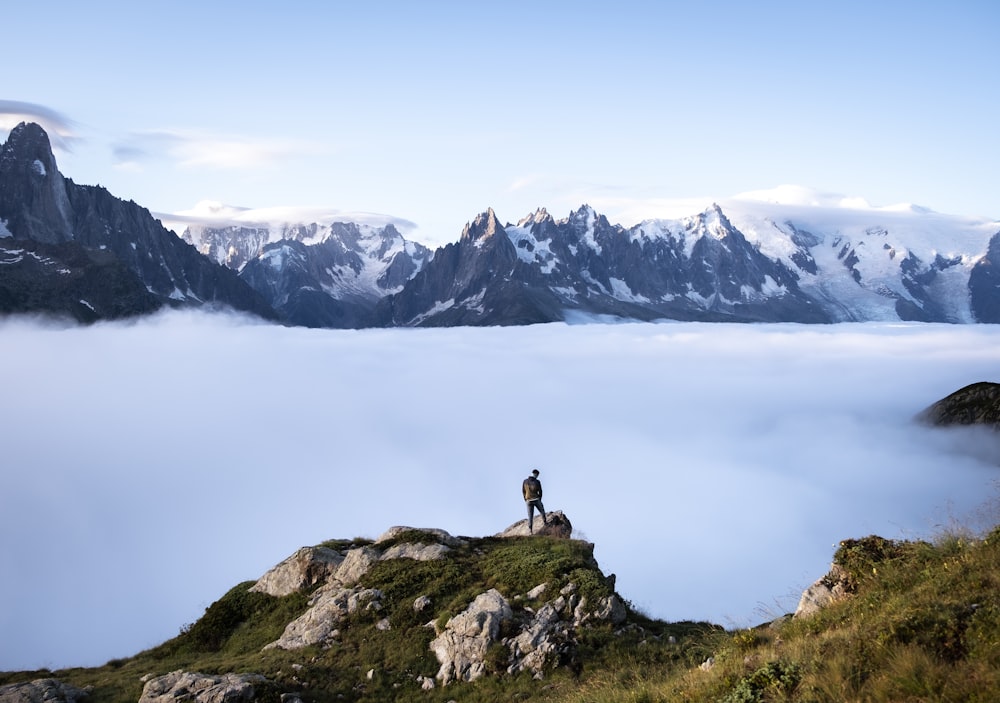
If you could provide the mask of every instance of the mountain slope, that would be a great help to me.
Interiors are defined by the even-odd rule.
[[[735,225],[766,255],[796,270],[801,289],[825,308],[835,321],[906,320],[960,323],[985,322],[976,310],[988,300],[987,291],[976,291],[970,279],[1000,231],[999,222],[951,216],[913,207],[888,208],[854,207],[824,203],[819,205],[735,199],[725,204]]]
[[[644,320],[659,319],[786,322],[911,321],[963,323],[993,320],[1000,297],[987,251],[1000,246],[1000,223],[945,216],[933,212],[794,206],[734,199],[679,220],[650,220],[630,228],[614,225],[587,205],[558,221],[542,209],[513,225],[501,226],[492,209],[467,225],[459,242],[440,250],[422,273],[378,305],[376,325],[518,324],[560,320],[579,314],[605,315]]]
[[[559,511],[549,514],[550,527],[534,537],[455,537],[441,530],[393,527],[376,540],[333,540],[300,549],[256,580],[239,584],[209,606],[197,622],[184,626],[177,637],[127,660],[116,661],[101,669],[60,672],[60,680],[81,688],[92,684],[91,703],[164,700],[184,693],[170,692],[180,679],[194,695],[222,696],[208,687],[254,685],[239,698],[278,702],[287,693],[309,701],[446,700],[470,695],[496,701],[520,690],[531,697],[547,695],[545,681],[570,681],[628,649],[637,663],[688,657],[691,664],[704,654],[697,644],[697,634],[719,630],[710,624],[655,622],[630,611],[614,590],[614,578],[603,575],[593,556],[593,544],[564,537],[572,527]],[[31,680],[32,675],[0,675],[0,684]],[[507,529],[507,533],[526,532],[523,520]]]
[[[418,272],[430,255],[430,251],[421,245],[406,241],[392,225],[381,227],[338,222],[322,228],[314,224],[306,228],[312,236],[283,238],[266,244],[251,256],[240,272],[241,278],[263,295],[276,310],[291,324],[313,327],[360,327],[370,325],[371,314],[378,300],[401,289],[402,285]]]
[[[161,305],[218,305],[274,319],[276,315],[267,303],[232,271],[210,261],[162,226],[144,207],[114,197],[101,187],[77,185],[59,174],[47,135],[38,125],[23,123],[14,128],[0,150],[0,245],[9,253],[35,242],[46,246],[44,257],[86,269],[91,265],[81,254],[82,247],[96,263],[113,261],[120,265],[106,290],[99,292],[101,275],[94,273],[85,296],[97,318],[141,314]],[[58,272],[53,276],[42,275],[31,280],[35,293],[28,296],[25,269],[17,276],[10,276],[1,268],[0,288],[6,288],[11,313],[32,311],[62,313],[81,319],[66,301]],[[139,286],[152,296],[114,294],[114,285],[129,291]],[[106,297],[117,298],[117,304],[108,311],[92,302]],[[34,301],[21,307],[18,301],[27,296]]]
[[[60,703],[83,699],[89,703],[157,703],[181,698],[199,703],[223,700],[274,702],[534,700],[601,703],[626,700],[685,700],[693,703],[763,701],[839,703],[844,700],[988,701],[1000,695],[1000,610],[994,597],[1000,584],[1000,526],[980,538],[961,532],[943,534],[934,542],[905,542],[870,536],[840,543],[829,573],[802,595],[817,605],[753,628],[728,631],[706,623],[662,623],[615,605],[613,579],[599,571],[588,543],[545,536],[504,538],[453,537],[443,531],[397,527],[376,540],[339,540],[302,548],[257,580],[236,585],[172,640],[140,654],[93,669],[0,673],[0,703],[40,699]]]

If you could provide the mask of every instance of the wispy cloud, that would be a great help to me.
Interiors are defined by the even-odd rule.
[[[181,130],[149,130],[136,132],[112,145],[113,155],[119,168],[140,168],[148,161],[164,159],[171,160],[180,168],[207,168],[223,170],[261,168],[280,162],[317,153],[318,146],[305,140],[280,139],[260,139],[236,135],[220,135]]]
[[[8,131],[21,122],[35,122],[45,129],[53,146],[70,152],[72,144],[77,138],[74,133],[75,123],[61,113],[49,107],[34,103],[11,100],[0,100],[0,130]]]
[[[228,205],[217,201],[205,200],[196,204],[194,208],[173,213],[155,213],[156,217],[168,228],[180,233],[187,227],[274,226],[293,224],[329,224],[335,222],[349,222],[379,227],[391,225],[404,233],[417,228],[417,224],[410,220],[388,214],[317,207],[278,206],[259,208],[252,208]]]

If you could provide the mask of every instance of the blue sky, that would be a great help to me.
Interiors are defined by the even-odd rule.
[[[287,2],[283,3],[97,2],[48,2],[43,13],[27,2],[4,9],[4,50],[8,59],[0,101],[0,136],[19,119],[40,116],[64,147],[56,154],[62,171],[78,183],[99,184],[160,214],[184,212],[205,199],[248,208],[307,207],[379,214],[408,227],[407,235],[430,244],[455,241],[464,223],[489,207],[512,222],[542,206],[559,218],[585,202],[626,225],[639,217],[676,215],[670,206],[679,199],[729,196],[788,183],[865,198],[878,206],[910,201],[946,213],[1000,217],[993,166],[1000,161],[1000,137],[995,125],[1000,97],[1000,5],[992,1],[840,3],[644,2]]]

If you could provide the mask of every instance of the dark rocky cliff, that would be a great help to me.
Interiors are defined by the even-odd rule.
[[[6,301],[5,312],[43,312],[69,315],[77,320],[90,318],[80,314],[79,301],[84,299],[97,319],[142,314],[161,306],[215,306],[251,313],[269,319],[278,319],[272,308],[231,270],[212,262],[167,230],[142,206],[116,198],[99,186],[79,186],[59,174],[47,135],[39,125],[23,123],[14,128],[0,150],[0,220],[4,221],[7,237],[0,241],[6,257],[13,262],[19,249],[35,251],[37,244],[45,247],[37,254],[55,265],[40,268],[24,257],[0,272],[0,297]],[[65,279],[67,270],[75,272],[70,286]],[[106,299],[115,301],[111,306],[99,304]]]

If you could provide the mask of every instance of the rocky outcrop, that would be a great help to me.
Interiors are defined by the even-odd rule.
[[[574,661],[578,628],[594,625],[620,626],[626,619],[626,606],[613,592],[614,577],[605,578],[609,594],[589,602],[572,582],[553,595],[549,584],[540,584],[523,594],[504,594],[495,588],[482,593],[440,627],[434,617],[432,599],[424,595],[415,596],[412,605],[414,613],[425,613],[436,632],[430,647],[440,665],[435,679],[443,685],[458,681],[473,681],[485,674],[528,672],[539,678],[547,666]],[[264,648],[294,650],[313,645],[327,648],[339,642],[347,620],[353,613],[383,610],[384,593],[374,584],[364,584],[364,577],[377,562],[396,559],[423,561],[446,559],[451,551],[467,544],[467,538],[457,538],[442,530],[396,526],[386,531],[371,545],[357,546],[342,553],[325,547],[303,548],[265,574],[251,589],[279,596],[311,587],[319,580],[326,580],[312,595],[305,612],[287,625],[281,637]],[[569,540],[573,525],[560,510],[549,514],[549,525],[536,533]],[[526,521],[519,521],[497,536],[504,537],[528,536]],[[374,616],[374,629],[382,633],[393,628],[390,618]],[[424,676],[425,685],[434,679]]]
[[[376,589],[352,587],[346,587],[337,582],[332,582],[320,588],[309,601],[309,608],[304,614],[287,625],[281,637],[268,645],[264,649],[278,648],[288,650],[292,650],[311,645],[328,646],[335,642],[340,633],[338,628],[346,617],[360,610],[381,610],[382,592]]]
[[[0,703],[75,703],[89,694],[88,690],[78,688],[53,678],[45,678],[22,683],[18,683],[0,686]]]
[[[918,419],[926,423],[937,426],[972,425],[981,425],[1000,430],[1000,384],[988,382],[979,382],[964,387],[930,406],[918,415]]]
[[[343,561],[332,578],[332,582],[346,586],[350,586],[356,583],[364,576],[374,563],[380,560],[382,554],[376,549],[369,547],[360,547],[348,551]]]
[[[287,625],[281,637],[265,648],[296,649],[310,645],[330,645],[339,635],[339,628],[346,617],[359,610],[380,610],[382,594],[378,589],[356,587],[358,583],[376,562],[393,559],[411,559],[419,562],[442,559],[452,547],[460,545],[463,541],[442,530],[396,526],[387,531],[371,546],[362,546],[349,549],[343,554],[326,547],[304,547],[266,573],[251,589],[279,596],[303,590],[322,582],[308,603],[310,609]],[[404,535],[411,535],[427,542],[395,541]],[[388,622],[378,629],[388,629]]]
[[[480,595],[462,612],[448,620],[444,629],[431,643],[430,647],[441,664],[436,678],[445,685],[454,681],[473,681],[483,676],[487,671],[486,657],[491,645],[499,641],[502,625],[512,619],[513,613],[507,600],[494,588]]]
[[[615,595],[609,595],[592,604],[578,592],[576,585],[571,583],[564,587],[554,599],[535,605],[548,589],[547,584],[542,584],[509,602],[496,588],[481,594],[463,611],[449,620],[430,645],[440,665],[436,678],[443,686],[455,681],[472,681],[488,673],[504,672],[511,674],[526,672],[537,678],[543,678],[545,667],[561,664],[573,665],[576,660],[577,634],[579,628],[589,625],[609,625],[616,627],[625,622],[627,613],[624,603]]]
[[[254,700],[256,693],[255,687],[267,681],[264,677],[256,674],[237,674],[229,673],[215,676],[194,672],[186,672],[178,670],[146,681],[139,703],[234,703],[248,702]]]
[[[263,575],[250,590],[254,592],[260,592],[279,597],[296,592],[326,581],[337,572],[344,560],[344,556],[335,550],[320,546],[302,548]]]
[[[807,588],[802,594],[794,614],[795,618],[806,617],[814,614],[830,604],[847,596],[849,592],[849,574],[837,563],[831,565],[831,570],[823,577]]]
[[[529,530],[528,519],[523,519],[513,524],[495,536],[506,538],[511,537],[546,536],[567,539],[571,538],[573,528],[571,523],[562,511],[547,512],[547,524],[543,524],[541,516],[536,514],[534,519],[533,532]]]

